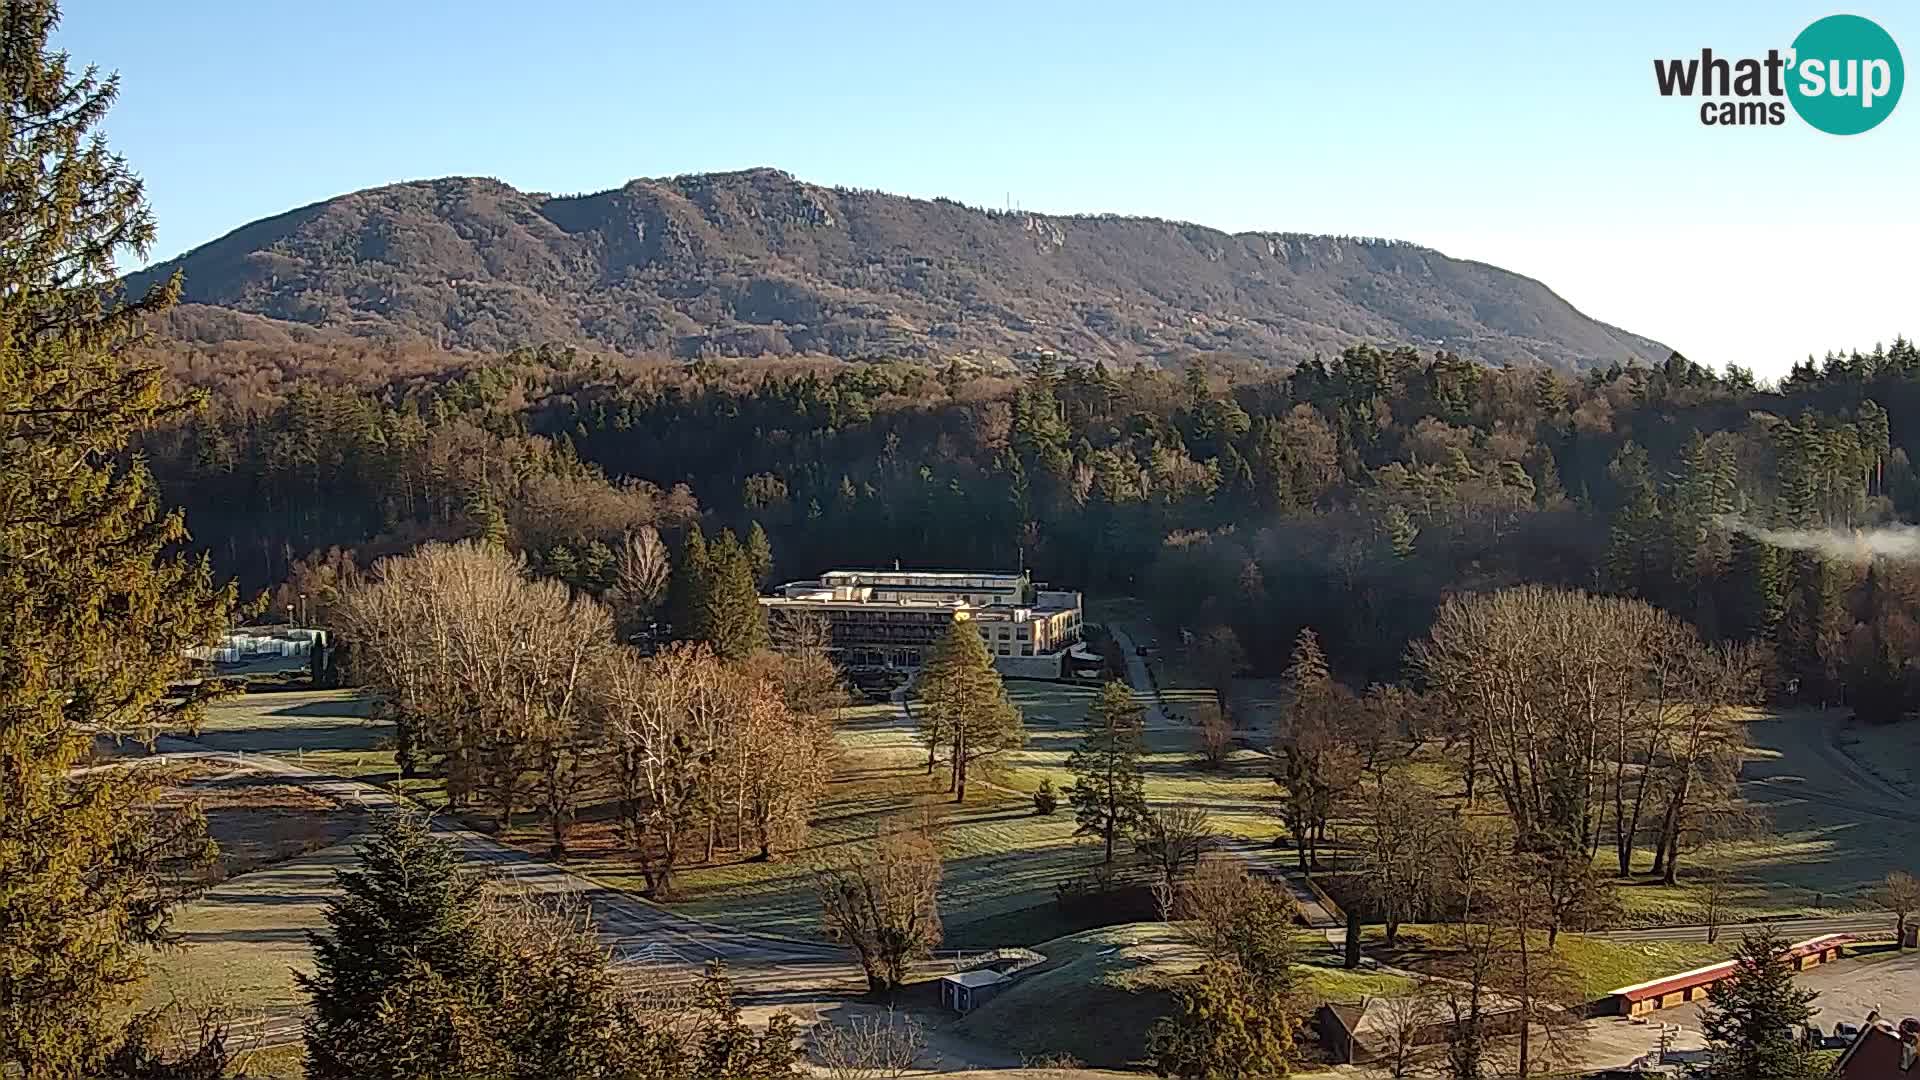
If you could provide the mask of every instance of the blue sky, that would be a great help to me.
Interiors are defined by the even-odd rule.
[[[609,3],[394,0],[303,4],[200,0],[163,9],[126,0],[69,0],[57,44],[123,76],[123,96],[106,130],[146,181],[162,227],[156,256],[172,256],[254,219],[362,187],[449,174],[493,175],[527,191],[595,192],[641,176],[771,165],[811,181],[1047,211],[1143,213],[1225,228],[1347,233],[1408,239],[1538,277],[1590,314],[1662,340],[1704,363],[1739,362],[1776,375],[1805,353],[1918,333],[1913,252],[1920,248],[1920,92],[1868,134],[1832,138],[1791,119],[1783,128],[1712,129],[1699,124],[1696,103],[1656,95],[1651,60],[1714,51],[1736,57],[1782,48],[1810,21],[1843,9],[1875,19],[1920,63],[1920,5],[1887,3],[1848,8],[1765,2],[1560,4],[1290,3]]]

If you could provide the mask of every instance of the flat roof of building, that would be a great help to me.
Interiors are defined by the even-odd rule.
[[[758,597],[763,605],[858,611],[884,611],[895,610],[964,613],[967,618],[979,621],[1019,621],[1024,617],[1052,615],[1076,610],[1074,605],[1066,603],[1055,605],[1040,603],[1015,607],[1010,605],[978,605],[920,600],[841,599],[821,597],[780,595]]]
[[[974,987],[998,984],[1009,980],[1010,976],[990,968],[979,968],[942,976],[941,981],[968,987]]]
[[[1009,580],[1018,580],[1024,577],[1023,573],[993,570],[971,570],[888,568],[856,568],[843,567],[826,570],[822,576],[833,575],[874,575],[973,578],[1001,578]]]

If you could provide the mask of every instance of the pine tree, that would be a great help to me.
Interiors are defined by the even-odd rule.
[[[309,933],[316,972],[296,975],[297,986],[312,999],[313,1014],[306,1024],[307,1075],[318,1080],[455,1075],[471,1065],[458,1034],[466,1027],[482,1022],[486,1007],[478,990],[491,962],[479,928],[484,918],[484,879],[464,869],[458,849],[434,836],[422,818],[397,814],[376,820],[373,834],[357,848],[358,867],[336,874],[341,893],[326,904],[327,933]]]
[[[1566,388],[1556,373],[1543,367],[1536,376],[1534,387],[1535,403],[1540,412],[1550,419],[1556,419],[1566,410],[1567,404]]]
[[[754,521],[748,533],[744,549],[754,585],[758,588],[765,588],[771,583],[774,564],[774,558],[769,539],[761,523]]]
[[[1622,505],[1615,515],[1610,530],[1605,562],[1608,577],[1613,587],[1633,595],[1648,597],[1664,576],[1659,570],[1662,560],[1661,515],[1656,489],[1651,476],[1645,451],[1629,441],[1621,450],[1609,467],[1609,475],[1621,492]]]
[[[1391,550],[1397,559],[1411,558],[1415,550],[1415,542],[1420,531],[1406,510],[1397,504],[1388,506],[1383,516],[1383,523]]]
[[[950,783],[956,802],[964,802],[969,769],[973,761],[1024,745],[1025,734],[1020,712],[1012,703],[992,659],[971,620],[956,618],[937,644],[921,676],[921,735],[932,745],[936,739],[949,747]]]
[[[1294,1041],[1295,1015],[1293,1004],[1282,995],[1265,992],[1231,963],[1210,963],[1202,967],[1198,980],[1175,991],[1176,1012],[1156,1023],[1148,1035],[1148,1052],[1155,1074],[1187,1080],[1235,1080],[1286,1075],[1296,1054]]]
[[[110,299],[119,251],[147,252],[155,231],[140,181],[95,133],[117,94],[117,79],[75,70],[47,45],[59,13],[49,0],[0,2],[0,448],[0,763],[0,987],[0,1071],[35,1077],[89,1075],[127,1034],[120,1007],[135,991],[150,944],[162,938],[177,876],[165,862],[207,851],[198,817],[150,811],[157,793],[149,771],[111,770],[77,775],[96,728],[145,734],[162,725],[189,721],[200,700],[169,701],[170,685],[190,674],[185,649],[210,642],[226,624],[232,590],[215,589],[206,565],[169,554],[187,538],[181,516],[158,509],[147,471],[125,453],[132,435],[181,409],[158,367],[128,360],[124,348],[146,318],[175,301],[179,282],[170,279],[130,304]]]
[[[1816,993],[1797,988],[1792,966],[1785,961],[1786,943],[1772,928],[1765,928],[1744,936],[1733,976],[1709,988],[1701,1026],[1709,1046],[1709,1063],[1699,1074],[1703,1080],[1807,1080],[1823,1074],[1808,1050],[1796,1035],[1811,1017]]]
[[[509,528],[504,514],[490,492],[483,485],[476,485],[466,498],[465,505],[469,536],[490,547],[505,549],[510,535]]]
[[[1785,561],[1779,549],[1758,539],[1740,533],[1733,538],[1730,568],[1727,579],[1734,591],[1731,601],[1732,632],[1745,638],[1773,641],[1786,607]]]
[[[731,530],[724,530],[709,551],[705,593],[705,613],[701,621],[701,633],[690,638],[707,642],[721,658],[737,660],[768,647],[768,631],[764,609],[759,602],[748,558]]]
[[[1297,634],[1289,664],[1283,675],[1283,692],[1286,707],[1290,712],[1310,707],[1317,700],[1331,691],[1331,677],[1325,656],[1318,643],[1317,634],[1309,627],[1303,627]]]
[[[707,627],[706,623],[711,585],[711,562],[704,535],[698,523],[689,525],[670,578],[667,603],[668,617],[676,640],[690,641],[706,640]]]
[[[1083,720],[1081,742],[1070,755],[1067,766],[1075,779],[1066,796],[1075,811],[1076,835],[1097,836],[1104,846],[1104,864],[1113,863],[1117,839],[1146,813],[1141,764],[1144,748],[1142,712],[1125,683],[1111,680],[1105,684]]]

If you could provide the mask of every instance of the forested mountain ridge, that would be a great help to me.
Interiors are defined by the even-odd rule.
[[[455,177],[362,190],[253,223],[130,279],[131,292],[176,269],[185,271],[185,309],[174,322],[199,338],[307,335],[309,329],[488,351],[547,342],[685,357],[819,354],[851,359],[944,357],[974,352],[1019,358],[1049,351],[1081,360],[1175,363],[1204,352],[1285,365],[1361,343],[1389,341],[1442,349],[1490,364],[1535,363],[1568,369],[1665,360],[1667,347],[1586,317],[1538,281],[1406,243],[1299,234],[1226,233],[1190,224],[1140,218],[989,212],[955,203],[809,185],[772,169],[634,180],[615,190],[575,197],[524,193],[496,180]]]

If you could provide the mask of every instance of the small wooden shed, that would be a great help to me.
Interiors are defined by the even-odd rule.
[[[1005,984],[1011,981],[1010,976],[990,968],[979,968],[943,976],[940,980],[941,999],[943,1005],[960,1014],[965,1014],[989,1000],[998,993]]]

